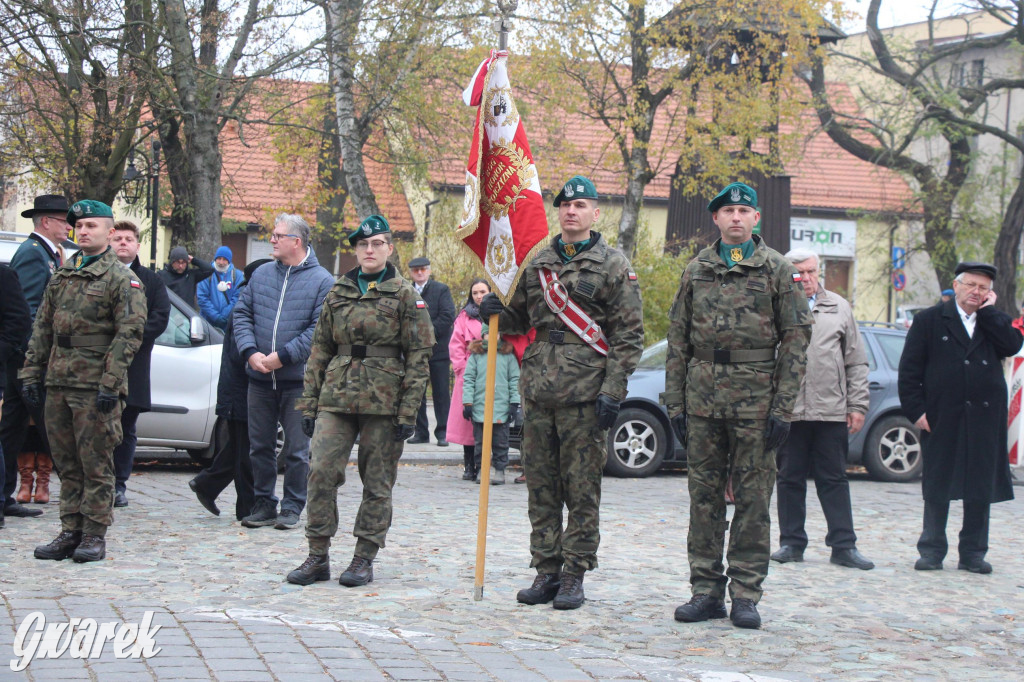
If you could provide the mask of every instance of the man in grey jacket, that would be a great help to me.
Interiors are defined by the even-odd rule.
[[[272,525],[281,530],[295,528],[306,502],[310,439],[301,431],[302,414],[296,410],[295,402],[302,395],[305,364],[310,354],[313,331],[319,318],[322,303],[335,279],[321,266],[309,245],[310,227],[301,216],[283,213],[276,218],[270,238],[275,262],[265,264],[256,270],[248,286],[243,288],[233,312],[233,328],[239,353],[247,361],[248,387],[248,427],[255,492],[255,503],[251,514],[242,520],[242,525],[253,528]],[[278,422],[283,426],[285,437],[284,452],[285,470],[280,515],[275,490],[277,477],[276,438]]]
[[[816,489],[828,527],[825,543],[832,548],[831,563],[864,570],[872,569],[874,564],[857,551],[848,481],[845,473],[848,451],[848,434],[855,434],[862,428],[869,403],[868,364],[863,344],[849,303],[838,295],[823,288],[819,282],[819,259],[812,250],[792,250],[785,256],[797,269],[814,318],[811,341],[807,351],[807,369],[796,402],[789,438],[778,450],[777,504],[781,547],[770,559],[781,563],[802,561],[808,539],[805,531],[807,476],[813,472]]]

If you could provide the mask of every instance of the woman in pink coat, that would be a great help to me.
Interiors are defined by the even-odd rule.
[[[488,283],[482,279],[477,279],[472,282],[466,304],[456,318],[449,346],[449,354],[455,377],[453,392],[453,405],[462,405],[463,378],[469,354],[469,345],[471,341],[481,338],[481,334],[483,322],[479,313],[479,303],[490,290]],[[464,469],[463,480],[474,480],[476,474],[474,460],[474,440],[472,423],[464,418],[461,409],[450,409],[448,417],[446,436],[448,441],[462,445],[464,450]]]

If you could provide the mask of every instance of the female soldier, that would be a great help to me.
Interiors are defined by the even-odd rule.
[[[392,517],[392,490],[405,440],[413,434],[416,414],[428,380],[428,363],[435,340],[427,308],[414,289],[387,260],[393,252],[389,224],[383,216],[371,215],[349,237],[359,266],[341,276],[326,297],[316,329],[304,380],[304,393],[297,405],[303,414],[303,429],[312,439],[308,486],[306,534],[310,553],[307,559],[286,577],[289,582],[303,585],[330,579],[328,548],[338,525],[337,488],[345,483],[345,472],[355,439],[359,436],[358,469],[364,488],[353,531],[357,540],[353,559],[338,581],[348,587],[363,585],[373,581],[372,562],[384,542]]]

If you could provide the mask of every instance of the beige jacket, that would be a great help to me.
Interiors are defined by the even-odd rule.
[[[795,404],[793,421],[845,421],[848,412],[866,413],[869,407],[868,364],[863,341],[860,335],[849,303],[840,296],[819,286],[816,302],[813,312],[814,322],[810,344],[807,351],[807,369]]]

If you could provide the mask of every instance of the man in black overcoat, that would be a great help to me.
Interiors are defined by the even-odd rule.
[[[959,569],[987,575],[993,568],[984,558],[987,553],[990,503],[1014,499],[1008,461],[1007,429],[1008,397],[1001,359],[1017,354],[1024,340],[1009,316],[995,308],[996,293],[991,289],[998,270],[985,263],[960,263],[953,283],[955,298],[916,314],[900,361],[898,386],[903,412],[922,431],[924,516],[923,530],[917,545],[920,556],[914,567],[918,570],[940,570],[948,548],[945,531],[950,500],[963,499],[964,519],[959,538]]]
[[[425,257],[417,257],[409,261],[410,274],[415,288],[426,304],[434,330],[435,343],[429,363],[430,380],[436,424],[434,433],[439,445],[447,446],[446,431],[451,396],[450,377],[450,357],[448,349],[456,313],[449,287],[431,277],[430,261]],[[424,395],[418,413],[413,437],[408,440],[409,444],[429,443],[429,426],[426,409],[426,395]]]

